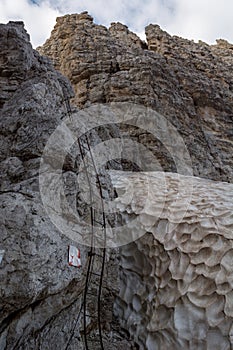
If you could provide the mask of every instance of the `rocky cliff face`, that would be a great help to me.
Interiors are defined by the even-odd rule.
[[[86,13],[69,15],[57,19],[57,23],[50,37],[43,46],[38,49],[40,53],[50,57],[58,70],[70,79],[75,92],[74,103],[81,108],[97,102],[104,103],[123,101],[141,104],[152,108],[163,115],[172,123],[183,138],[191,156],[194,175],[222,181],[232,181],[232,133],[233,87],[232,72],[233,60],[232,56],[233,46],[223,40],[218,41],[217,45],[210,46],[202,42],[197,44],[191,41],[176,37],[172,37],[155,25],[150,25],[146,28],[147,44],[143,42],[125,26],[119,23],[112,23],[109,29],[93,23],[93,18]],[[156,155],[165,170],[175,171],[170,162],[164,161],[161,151],[152,136],[132,129],[129,135],[138,142],[145,143]]]
[[[190,155],[194,175],[214,180],[232,182],[232,159],[233,93],[232,58],[233,46],[222,39],[216,45],[210,46],[203,42],[196,43],[177,37],[173,37],[163,31],[156,25],[149,25],[146,29],[147,44],[143,42],[125,26],[119,23],[112,23],[109,29],[95,24],[91,16],[86,13],[59,18],[50,38],[39,51],[53,60],[55,67],[70,79],[75,91],[74,103],[81,108],[98,103],[130,102],[152,108],[165,117],[175,128],[184,141]],[[228,231],[229,242],[222,235],[228,227],[228,220],[231,216],[230,199],[226,193],[233,190],[224,184],[215,184],[198,180],[190,209],[175,231],[165,236],[167,225],[174,225],[175,217],[165,217],[156,224],[150,207],[149,213],[141,209],[143,181],[139,182],[130,177],[126,181],[129,187],[119,184],[121,191],[125,191],[124,202],[119,205],[125,216],[138,215],[139,222],[128,225],[134,235],[139,229],[154,233],[154,237],[148,234],[134,243],[121,248],[120,255],[121,276],[120,293],[115,305],[115,311],[124,327],[128,329],[141,349],[208,349],[230,349],[232,320],[230,301],[232,288],[226,261],[230,255],[232,242]],[[121,127],[121,135],[145,146],[151,151],[165,171],[178,171],[168,154],[153,136],[144,130],[140,130],[132,127]],[[219,204],[225,202],[226,217],[225,228],[218,230],[219,224],[212,225],[210,221],[219,221],[215,215],[220,209]],[[139,210],[130,192],[134,187],[140,195],[138,200]],[[156,213],[158,207],[151,197],[150,203]],[[212,208],[216,206],[216,212],[207,212],[207,207]],[[162,191],[160,183],[154,196],[158,197],[158,191]],[[191,186],[187,178],[183,188]],[[169,203],[164,206],[169,213]],[[219,220],[224,220],[220,213]],[[180,203],[179,209],[185,205]],[[170,181],[174,184],[175,178]]]
[[[79,327],[75,327],[76,315],[80,308],[87,253],[87,248],[80,245],[83,262],[83,270],[72,269],[67,264],[67,245],[73,243],[53,225],[46,214],[39,192],[39,169],[42,153],[49,137],[66,116],[68,99],[73,96],[74,121],[79,108],[89,107],[95,103],[130,102],[140,106],[149,107],[163,115],[184,141],[191,158],[194,175],[220,181],[232,181],[232,46],[223,40],[212,46],[202,43],[198,44],[169,35],[156,26],[146,27],[147,43],[143,42],[125,26],[114,22],[109,29],[93,23],[92,17],[86,13],[59,18],[50,39],[38,51],[53,60],[57,72],[48,60],[32,49],[22,23],[16,22],[0,26],[0,40],[1,184],[1,226],[0,249],[5,251],[0,267],[1,287],[0,349],[68,349],[82,348]],[[133,343],[127,339],[127,331],[131,333],[140,349],[160,349],[161,344],[178,349],[180,344],[194,349],[197,343],[212,349],[212,335],[224,345],[216,349],[228,349],[230,343],[232,312],[230,303],[231,291],[231,267],[227,267],[231,252],[225,248],[233,246],[231,236],[218,238],[218,231],[199,217],[227,218],[224,225],[228,228],[232,224],[228,219],[227,202],[224,191],[231,185],[211,183],[210,195],[208,191],[209,181],[196,180],[204,185],[197,186],[192,208],[175,240],[164,240],[161,236],[164,228],[162,219],[157,235],[148,234],[136,242],[121,248],[119,256],[121,269],[119,281],[115,255],[117,251],[109,251],[104,297],[110,314],[110,326],[104,332],[108,349],[133,349]],[[95,145],[111,138],[128,137],[133,141],[146,147],[157,160],[163,171],[180,172],[165,146],[152,133],[134,126],[119,125],[94,129],[89,136]],[[74,148],[64,161],[63,176],[68,200],[71,204],[77,201],[77,209],[82,211],[82,201],[74,195],[77,170],[75,161],[80,155]],[[147,170],[148,159],[140,151],[133,163],[123,159],[114,159],[109,167],[115,169],[140,170],[136,162],[143,157],[143,170]],[[112,314],[113,297],[118,293],[119,288],[120,293],[115,305],[115,314],[126,332],[122,333]],[[209,198],[207,206],[215,209],[214,213],[205,211],[205,204],[199,201],[199,195]],[[180,318],[189,309],[189,327],[185,327]],[[190,230],[197,228],[200,234],[189,241]],[[128,220],[128,209],[121,205],[122,219]],[[214,245],[213,251],[206,250],[206,244]],[[134,291],[127,282],[136,281]],[[147,225],[142,226],[142,230],[152,232]],[[170,173],[171,181],[176,181],[176,175]],[[156,170],[156,162],[152,163],[150,170]],[[131,214],[143,218],[131,208]],[[211,267],[202,260],[213,261]],[[200,320],[205,332],[197,325]],[[85,121],[91,124],[91,114]],[[69,79],[73,87],[74,93],[69,82],[61,73]],[[138,268],[138,258],[143,269]],[[206,300],[211,307],[203,305]],[[211,341],[204,342],[205,336]],[[105,188],[109,180],[105,178]],[[70,335],[75,332],[70,343]]]
[[[60,331],[59,319],[65,316],[62,309],[69,307],[74,308],[77,302],[80,271],[68,270],[66,263],[67,246],[68,241],[51,223],[44,211],[39,192],[39,173],[40,157],[49,135],[60,121],[65,112],[63,105],[63,87],[69,96],[73,93],[69,82],[57,72],[48,61],[33,50],[29,41],[29,37],[24,29],[23,23],[15,22],[0,26],[1,68],[0,72],[1,130],[1,187],[0,191],[1,201],[1,241],[0,246],[5,252],[0,268],[1,280],[1,308],[0,327],[1,331],[0,344],[0,349],[22,349],[39,347],[45,349],[49,347],[46,333],[50,334],[51,339],[54,343],[56,339],[56,332]],[[72,327],[68,318],[66,327]]]
[[[80,338],[79,327],[75,328],[77,317],[82,300],[82,293],[85,279],[84,275],[88,248],[80,244],[82,263],[83,269],[68,267],[67,254],[67,246],[73,242],[59,231],[51,222],[45,210],[41,199],[39,187],[39,171],[42,153],[49,137],[67,113],[64,100],[74,95],[69,81],[55,70],[50,62],[32,48],[22,22],[11,22],[0,26],[0,99],[1,103],[0,112],[1,156],[0,160],[1,178],[0,196],[1,200],[0,213],[0,249],[3,256],[0,266],[0,311],[0,349],[66,349],[74,349],[83,346]],[[68,159],[64,168],[64,181],[72,184],[72,173],[69,166],[70,159]],[[118,335],[118,342],[113,348],[131,346],[127,340]],[[74,193],[74,188],[67,185],[67,194]],[[112,280],[116,274],[113,267],[111,271]],[[108,305],[111,305],[111,297],[108,296]]]

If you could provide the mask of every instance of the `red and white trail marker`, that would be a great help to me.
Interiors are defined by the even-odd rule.
[[[68,264],[71,266],[77,267],[81,267],[81,256],[80,251],[77,247],[70,245],[68,247]]]

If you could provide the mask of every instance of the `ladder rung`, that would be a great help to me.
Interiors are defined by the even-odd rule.
[[[99,295],[97,293],[89,292],[87,290],[86,294],[91,295],[97,297]]]
[[[105,223],[99,221],[95,219],[93,221],[98,224],[104,227],[105,227]]]
[[[99,237],[100,233],[99,231],[93,234],[93,235],[97,240],[98,238],[104,240],[103,232],[102,235],[100,236]],[[93,225],[96,227],[96,231],[97,229],[102,231],[102,233],[106,227],[104,225],[102,226],[97,226]],[[93,223],[94,225],[94,220]]]
[[[94,255],[98,257],[104,258],[104,256],[100,254],[95,253]]]
[[[99,316],[94,314],[93,315],[87,314],[84,316],[91,318],[97,318]]]
[[[85,315],[88,317],[93,318],[95,317],[96,319],[98,316],[98,314],[93,312],[93,314],[86,313]],[[81,311],[81,312],[84,316],[84,307]]]
[[[85,177],[89,179],[86,181],[90,182],[91,185],[96,188],[98,185],[98,181],[96,179],[92,179],[94,178],[93,174],[96,176],[96,173],[93,173],[89,172],[86,170],[84,170],[85,176]]]
[[[95,338],[89,338],[88,336],[88,341],[91,342],[96,342],[100,343],[100,340]]]
[[[90,256],[94,256],[95,254],[95,252],[93,252],[89,251],[88,254],[89,258]]]
[[[101,275],[101,273],[91,272],[91,274],[95,275],[100,277]]]
[[[96,173],[96,170],[94,164],[90,161],[85,160],[87,161],[83,162],[83,164],[81,170],[84,170],[84,168],[86,172],[88,169],[93,169],[93,173],[97,174]]]
[[[96,253],[94,252],[90,252],[89,250],[88,254],[89,258],[91,256],[95,256],[103,258],[104,256],[101,254]]]
[[[90,152],[90,148],[89,147],[85,145],[80,142],[80,144],[81,148],[82,148],[88,151],[89,152]]]
[[[98,205],[100,211],[102,209],[102,205],[98,197],[95,198],[97,199],[93,199],[91,200],[90,198],[90,202],[87,204],[92,205],[96,205],[97,206]],[[97,209],[95,207],[92,209]]]
[[[84,168],[82,169],[81,170],[83,175],[82,176],[86,178],[88,182],[92,183],[91,184],[96,186],[97,182],[98,181],[92,179],[94,178],[93,174],[97,175],[95,174],[97,173],[92,173],[86,169]]]
[[[92,195],[88,196],[93,198],[92,200],[93,202],[95,201],[99,202],[99,201],[103,200],[103,199],[100,194],[100,193],[93,190],[92,189],[91,194]],[[95,187],[96,187],[96,183],[95,183],[92,181],[90,181],[90,184]],[[89,198],[90,199],[91,201],[91,198]]]
[[[101,244],[105,246],[106,245],[106,241],[105,237],[100,237],[100,236],[96,234],[92,235],[94,236],[94,243],[97,244]],[[99,229],[101,229],[100,227]],[[102,255],[101,256],[102,258]]]

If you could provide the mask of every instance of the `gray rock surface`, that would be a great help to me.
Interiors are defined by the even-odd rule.
[[[56,72],[50,63],[33,50],[29,41],[29,37],[24,29],[23,24],[18,22],[0,26],[1,71],[0,75],[1,125],[1,186],[0,191],[1,203],[0,216],[1,226],[0,247],[6,251],[0,267],[1,281],[1,314],[0,318],[1,336],[0,349],[17,349],[36,348],[36,342],[40,348],[51,348],[46,337],[39,339],[35,336],[44,330],[48,332],[52,325],[65,307],[69,307],[73,302],[78,309],[79,302],[78,296],[81,292],[80,282],[82,273],[78,270],[70,269],[67,265],[67,247],[68,241],[51,223],[44,210],[40,199],[38,177],[41,153],[49,136],[64,114],[62,84],[69,95],[72,95],[72,88],[66,79]],[[72,327],[72,320],[66,323],[68,329]]]
[[[87,255],[87,247],[80,245],[82,262],[82,269],[70,268],[67,261],[68,244],[77,244],[66,237],[53,225],[44,209],[39,190],[39,170],[42,153],[49,137],[67,113],[64,100],[74,95],[69,81],[55,70],[49,60],[39,55],[31,46],[28,35],[24,29],[23,23],[12,22],[0,26],[0,116],[1,151],[0,162],[1,176],[0,197],[1,201],[0,210],[0,250],[5,251],[0,267],[0,350],[22,349],[62,349],[71,349],[82,348],[82,342],[80,338],[80,324],[76,325],[76,321],[81,305]],[[72,157],[67,159],[64,165],[64,179],[68,194],[73,192],[73,183],[69,188],[69,182],[73,175],[69,167]],[[116,332],[118,343],[112,345],[112,349],[116,349],[121,346],[130,348],[130,343]],[[108,304],[112,315],[112,300],[110,295]],[[110,291],[106,289],[106,293],[113,295],[114,287]],[[114,267],[111,271],[112,279],[114,275]],[[74,337],[69,341],[74,330]],[[115,285],[117,278],[117,270],[115,276]]]

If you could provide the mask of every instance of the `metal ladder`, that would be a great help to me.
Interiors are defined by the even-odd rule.
[[[85,278],[85,286],[83,294],[83,299],[81,312],[83,315],[83,331],[82,329],[85,350],[104,350],[104,343],[102,335],[102,330],[101,299],[105,266],[106,252],[106,217],[104,211],[104,207],[103,192],[100,180],[89,142],[88,136],[86,134],[78,139],[78,144],[82,161],[84,166],[84,170],[89,189],[91,227],[90,248],[88,255],[88,261],[87,270]],[[97,186],[99,191],[100,207],[97,211],[93,206],[95,195],[93,189],[93,185]],[[88,153],[91,166],[97,182],[94,185],[92,180],[91,175],[88,171],[88,166],[86,158],[86,153]],[[72,116],[72,111],[69,103],[69,99],[65,98],[65,103],[68,116]],[[101,228],[102,237],[97,236],[95,232]],[[96,242],[98,247],[101,240],[101,248],[96,248]]]

